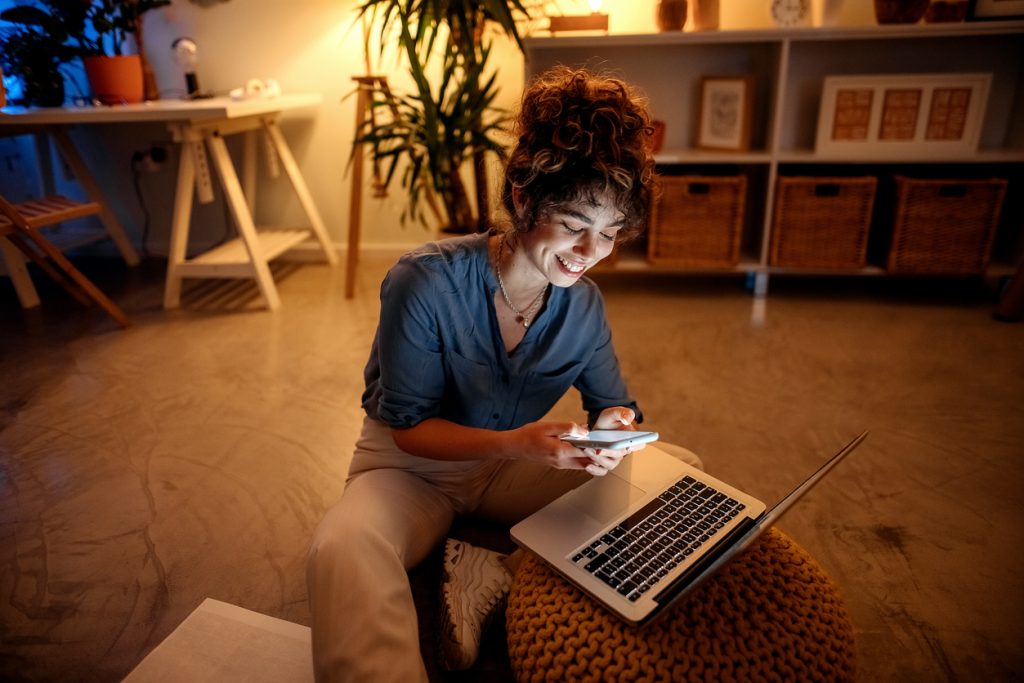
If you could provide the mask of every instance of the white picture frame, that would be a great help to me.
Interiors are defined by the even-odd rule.
[[[699,112],[695,146],[699,149],[743,152],[749,150],[750,144],[753,86],[753,79],[749,76],[705,76],[701,78],[699,104]]]
[[[824,80],[820,105],[815,150],[817,156],[874,159],[886,159],[971,156],[977,150],[992,77],[992,73],[930,74],[828,76]]]

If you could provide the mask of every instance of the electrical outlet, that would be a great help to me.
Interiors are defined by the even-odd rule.
[[[133,167],[148,173],[154,173],[158,171],[160,167],[168,158],[168,152],[166,147],[160,143],[154,143],[147,150],[133,152],[132,161]]]
[[[149,151],[149,155],[151,159],[155,164],[160,165],[167,161],[168,157],[168,150],[163,144],[157,143],[152,145]]]

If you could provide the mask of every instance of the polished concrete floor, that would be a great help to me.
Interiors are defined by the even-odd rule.
[[[339,493],[360,417],[361,372],[377,316],[377,287],[387,260],[366,258],[354,301],[342,297],[343,271],[315,264],[276,270],[283,306],[277,313],[264,312],[250,287],[193,289],[179,312],[160,309],[162,263],[150,263],[134,271],[104,259],[83,264],[125,308],[135,325],[123,332],[97,311],[83,311],[61,292],[43,285],[43,309],[23,313],[7,280],[0,282],[0,678],[6,681],[117,681],[207,596],[301,623],[309,623],[302,562],[312,528]],[[991,293],[970,283],[775,279],[763,310],[756,309],[739,279],[601,276],[624,374],[648,415],[646,425],[701,454],[709,470],[771,503],[862,428],[872,431],[867,442],[783,520],[782,527],[815,555],[841,588],[856,628],[860,681],[1000,681],[1024,676],[1024,514],[1024,325],[993,321]],[[577,400],[570,397],[555,412],[578,417]]]

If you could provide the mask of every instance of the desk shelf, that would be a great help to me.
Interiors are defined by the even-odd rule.
[[[180,304],[182,278],[254,278],[269,310],[281,306],[268,262],[310,237],[318,245],[327,263],[335,265],[338,259],[306,183],[276,121],[284,111],[318,105],[322,98],[319,94],[293,94],[236,101],[226,97],[192,100],[164,100],[112,107],[66,107],[19,110],[9,108],[0,114],[0,133],[7,135],[44,132],[53,135],[75,176],[102,210],[100,216],[129,264],[137,263],[139,259],[66,132],[66,127],[93,124],[166,123],[180,149],[164,299],[165,309],[177,308]],[[256,196],[256,155],[261,136],[270,178],[276,178],[283,172],[309,222],[309,229],[257,229],[252,215]],[[214,200],[214,180],[218,180],[239,237],[193,258],[186,258],[194,198],[203,204]],[[225,144],[225,136],[244,134],[241,178]]]
[[[239,277],[251,273],[251,256],[242,238],[234,238],[177,266],[181,275],[191,277]],[[257,231],[258,243],[262,258],[269,262],[308,238],[312,237],[312,231],[308,229],[262,229]]]

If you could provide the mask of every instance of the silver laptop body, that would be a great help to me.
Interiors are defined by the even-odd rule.
[[[646,625],[745,548],[864,440],[866,432],[856,437],[770,510],[759,500],[663,452],[655,444],[626,457],[617,468],[605,476],[591,480],[565,494],[510,529],[513,540],[550,564],[554,569],[628,623]]]

